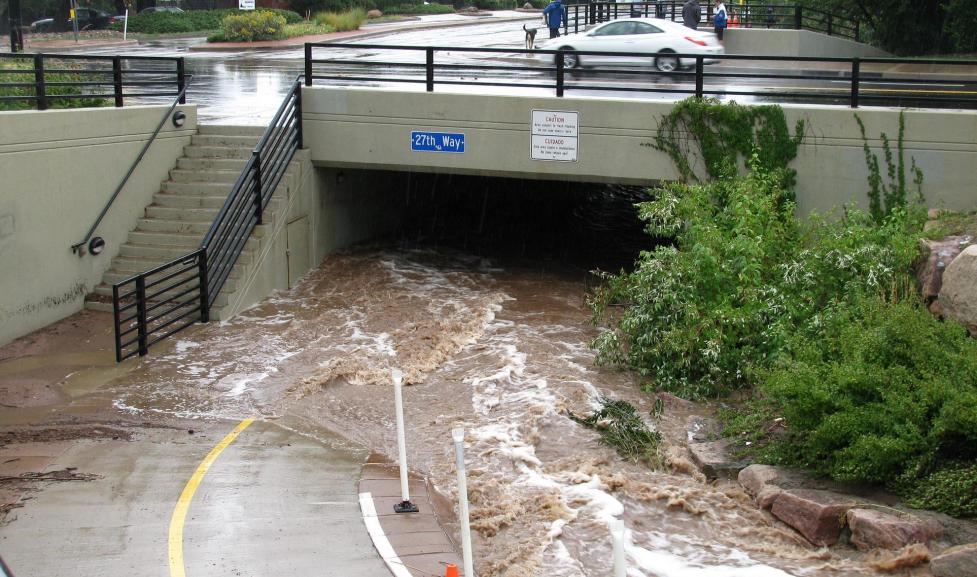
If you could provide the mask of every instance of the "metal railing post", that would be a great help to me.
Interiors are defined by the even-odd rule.
[[[114,333],[116,356],[116,362],[122,362],[122,352],[121,333],[120,320],[119,301],[118,286],[113,284],[112,288],[113,292],[113,311]]]
[[[563,97],[564,93],[564,55],[561,51],[556,54],[556,97]]]
[[[305,53],[305,71],[304,73],[306,86],[312,86],[313,81],[312,68],[312,47],[311,43],[305,43],[304,47]]]
[[[695,96],[699,98],[703,98],[704,86],[704,59],[701,55],[696,57],[695,72]]]
[[[302,90],[301,83],[297,82],[297,86],[295,88],[296,95],[295,96],[295,112],[297,136],[297,147],[300,149],[304,148],[303,126],[302,103]]]
[[[852,59],[851,78],[851,89],[850,106],[853,108],[859,108],[859,94],[860,72],[860,59],[856,57]]]
[[[139,356],[145,356],[148,351],[148,339],[147,314],[145,280],[145,276],[138,276],[136,279],[136,295],[138,347],[138,352]]]
[[[114,95],[115,103],[115,107],[123,107],[123,96],[122,75],[121,58],[117,56],[112,57]]]
[[[794,24],[794,29],[798,30],[802,29],[803,17],[803,7],[800,5],[795,5]]]
[[[48,104],[44,74],[43,54],[37,53],[34,57],[35,87],[36,108],[39,110],[48,110]]]
[[[200,314],[202,323],[207,323],[210,321],[209,312],[209,289],[208,266],[207,250],[205,247],[201,252],[198,258],[198,274],[200,286]]]
[[[255,197],[254,201],[255,205],[255,215],[257,220],[257,224],[262,224],[262,179],[261,158],[261,154],[259,150],[254,150],[253,153],[254,163],[253,167],[255,176],[254,175],[255,189]]]
[[[425,73],[426,75],[426,92],[434,92],[434,51],[432,47],[428,47],[425,49],[426,55]]]
[[[180,94],[179,101],[180,104],[186,104],[186,94],[185,90],[186,86],[186,74],[185,61],[183,57],[180,57],[177,61],[177,87]]]

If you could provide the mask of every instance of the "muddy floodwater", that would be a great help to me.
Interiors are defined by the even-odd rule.
[[[706,483],[683,456],[684,422],[698,408],[678,400],[670,401],[658,426],[665,436],[670,467],[666,473],[624,461],[566,414],[591,412],[600,394],[623,398],[635,404],[648,419],[653,400],[630,373],[596,368],[588,344],[595,334],[585,302],[586,276],[579,271],[511,265],[454,251],[373,246],[333,254],[292,291],[280,292],[231,321],[187,333],[111,393],[117,409],[138,413],[160,412],[188,417],[241,417],[257,415],[316,437],[330,430],[356,444],[396,459],[391,368],[406,374],[405,402],[410,467],[429,476],[446,498],[455,498],[455,476],[450,429],[465,426],[476,570],[480,576],[610,576],[609,519],[624,518],[628,531],[629,575],[668,577],[768,577],[788,575],[846,575],[874,573],[863,560],[808,546],[797,535],[757,509],[735,483]]]

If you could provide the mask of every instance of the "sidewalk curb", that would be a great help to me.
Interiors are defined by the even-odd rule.
[[[484,17],[473,17],[472,21],[422,23],[415,26],[389,26],[379,30],[368,30],[354,34],[332,33],[328,35],[299,37],[288,40],[293,42],[282,44],[271,44],[253,43],[247,46],[241,46],[239,42],[232,45],[223,46],[219,43],[190,46],[188,50],[192,52],[237,52],[249,50],[293,50],[302,48],[309,38],[318,38],[317,42],[328,42],[333,38],[337,41],[357,40],[382,36],[403,31],[410,31],[445,28],[463,27],[491,23],[517,22],[539,18],[539,13],[525,16],[500,18]],[[287,41],[269,41],[273,42],[289,42]]]

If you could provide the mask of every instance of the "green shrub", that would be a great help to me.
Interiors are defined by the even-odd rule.
[[[361,8],[356,8],[342,13],[326,12],[316,14],[315,19],[318,24],[323,25],[327,25],[338,31],[357,30],[366,19],[366,11]]]
[[[916,508],[937,510],[958,517],[977,517],[977,465],[952,464],[921,479],[911,481],[906,489],[906,504]]]
[[[281,38],[286,22],[285,18],[274,13],[262,11],[256,11],[239,14],[226,15],[222,23],[223,38],[227,41],[241,41],[268,40]]]
[[[510,10],[520,7],[525,0],[521,2],[518,0],[472,0],[471,3],[479,9],[484,10]]]
[[[940,323],[914,298],[892,303],[875,296],[864,296],[832,304],[809,329],[798,333],[786,346],[790,354],[764,375],[761,390],[780,407],[791,435],[777,445],[776,454],[785,461],[804,466],[837,480],[886,484],[922,478],[948,461],[977,459],[977,344],[958,323]]]
[[[135,15],[129,18],[128,27],[128,32],[161,34],[165,33],[183,33],[201,31],[209,31],[221,29],[223,19],[231,15],[238,15],[250,13],[270,13],[283,17],[288,24],[299,23],[302,19],[298,13],[286,10],[270,9],[261,9],[253,11],[243,11],[232,9],[220,9],[218,10],[192,10],[180,13],[170,12],[152,12]],[[116,24],[116,28],[121,30],[121,24]]]

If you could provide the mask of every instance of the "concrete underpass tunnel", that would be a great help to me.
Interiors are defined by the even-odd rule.
[[[652,248],[655,243],[644,231],[634,204],[651,198],[646,187],[626,186],[579,182],[533,180],[446,174],[411,173],[406,175],[406,216],[396,238],[403,247],[446,248],[500,260],[508,264],[593,270],[597,268],[613,271],[631,267],[639,251]]]

